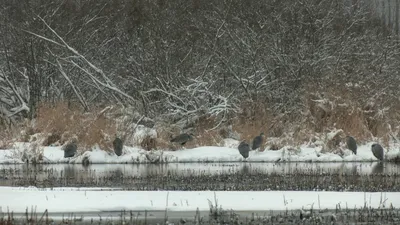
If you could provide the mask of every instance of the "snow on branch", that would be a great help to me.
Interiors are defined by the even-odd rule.
[[[86,102],[84,97],[81,93],[81,92],[77,86],[75,86],[71,80],[65,72],[63,68],[63,67],[59,61],[58,59],[57,61],[58,67],[60,72],[70,85],[73,90],[75,94],[78,98],[82,105],[85,109],[86,110],[88,110],[88,104]]]
[[[194,79],[188,78],[182,85],[171,90],[167,90],[166,85],[160,84],[159,87],[148,90],[145,94],[150,94],[155,92],[162,94],[163,98],[161,102],[164,109],[168,109],[166,115],[177,117],[187,117],[203,115],[215,116],[224,119],[228,113],[238,112],[238,107],[236,104],[237,100],[232,94],[228,94],[225,96],[220,94],[216,94],[213,87],[216,81],[209,78],[199,77]]]
[[[25,99],[28,99],[24,94],[21,90],[21,88],[17,86],[17,84],[11,81],[6,73],[3,69],[0,69],[0,92],[2,93],[2,97],[0,99],[0,103],[1,111],[6,117],[10,118],[24,111],[29,112],[30,110],[26,103]],[[20,85],[27,85],[27,82],[19,82]],[[24,79],[28,79],[24,75]],[[26,86],[25,89],[29,89]]]
[[[59,41],[54,40],[50,38],[40,35],[30,31],[24,31],[26,32],[48,42],[49,42],[67,49],[68,50],[73,53],[74,57],[72,58],[77,58],[81,60],[85,64],[101,76],[102,80],[98,78],[92,73],[87,69],[82,66],[79,66],[74,60],[70,58],[69,60],[63,59],[67,62],[69,62],[76,67],[84,72],[88,77],[96,85],[94,86],[105,88],[117,93],[134,102],[136,102],[136,99],[126,93],[118,88],[112,81],[103,71],[102,69],[98,67],[88,60],[85,56],[80,53],[66,42],[44,19],[39,16],[38,17],[43,23],[55,36]],[[74,92],[77,96],[79,100],[83,103],[82,94],[81,96],[75,88]],[[65,73],[61,72],[63,76],[68,80],[72,87],[75,87],[70,79],[67,79],[68,77]],[[59,59],[60,57],[55,56]]]

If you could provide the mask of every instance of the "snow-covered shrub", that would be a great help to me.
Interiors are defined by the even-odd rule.
[[[284,141],[282,138],[272,137],[270,137],[266,139],[265,148],[265,150],[278,150],[284,147],[285,146]]]
[[[221,144],[219,145],[226,147],[233,148],[237,148],[239,146],[240,142],[240,141],[234,139],[228,138],[224,139],[223,139]]]
[[[138,144],[139,146],[142,141],[148,137],[153,138],[157,138],[157,131],[154,129],[146,127],[142,125],[138,125],[135,130],[133,135],[133,139],[134,143]]]
[[[12,153],[17,154],[12,157],[21,159],[21,161],[28,163],[34,164],[42,162],[44,158],[43,153],[43,148],[40,144],[40,139],[37,139],[37,140],[27,143],[21,145],[15,146],[14,146],[16,150]]]

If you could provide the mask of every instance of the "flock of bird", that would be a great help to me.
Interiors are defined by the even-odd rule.
[[[64,151],[64,158],[69,158],[74,157],[77,152],[77,141],[76,139],[72,139],[72,141],[68,143],[63,147]],[[186,132],[175,137],[170,140],[171,143],[177,143],[183,146],[184,145],[188,142],[192,140],[194,135],[192,133],[188,134]],[[114,152],[117,156],[121,156],[123,153],[123,143],[124,143],[122,139],[116,136],[112,143]]]
[[[384,151],[383,147],[379,144],[377,143],[375,143],[371,145],[371,150],[373,154],[378,160],[383,161],[384,159]],[[346,136],[346,144],[348,149],[352,151],[356,156],[357,154],[357,145],[356,141],[353,137],[349,136]]]
[[[261,147],[261,146],[263,142],[264,133],[263,132],[258,136],[256,136],[253,140],[251,149],[250,146],[244,139],[239,145],[238,148],[240,154],[246,159],[249,157],[249,153],[251,150],[255,150]]]
[[[243,158],[246,159],[249,157],[249,151],[258,149],[261,145],[263,141],[263,139],[264,133],[259,134],[261,135],[255,137],[253,140],[251,150],[249,145],[244,139],[240,144],[239,143],[238,149]],[[384,152],[383,148],[380,144],[376,143],[375,143],[371,145],[371,150],[373,154],[378,160],[383,161],[384,159]],[[355,139],[351,136],[346,136],[346,144],[348,149],[352,151],[356,156],[357,153],[357,144]]]
[[[254,137],[252,141],[251,146],[245,141],[247,140],[242,140],[238,147],[239,152],[241,156],[246,160],[249,156],[249,152],[252,150],[256,150],[260,148],[263,143],[264,139],[264,134],[263,132],[258,136]],[[194,135],[192,133],[186,134],[188,133],[184,133],[170,139],[170,143],[177,143],[183,146],[188,142],[193,140]],[[64,157],[67,158],[72,157],[76,154],[77,150],[77,140],[73,139],[72,141],[64,146]],[[371,151],[376,158],[383,161],[384,157],[384,151],[382,146],[378,143],[374,143],[371,147]],[[114,151],[117,156],[121,156],[123,152],[123,140],[116,136],[113,142],[113,147]],[[348,149],[352,151],[357,156],[357,144],[355,139],[351,136],[346,136],[346,144]]]

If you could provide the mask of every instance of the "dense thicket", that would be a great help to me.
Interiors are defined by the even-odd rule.
[[[138,0],[23,0],[2,0],[0,6],[0,76],[0,106],[2,117],[7,121],[20,117],[34,116],[36,107],[42,102],[53,102],[64,101],[79,103],[86,111],[95,106],[119,103],[132,106],[139,112],[148,116],[170,115],[177,119],[188,116],[209,114],[222,117],[234,115],[250,103],[265,105],[274,114],[300,112],[310,94],[321,101],[327,93],[351,98],[354,103],[362,106],[374,100],[379,107],[397,105],[399,93],[399,51],[397,37],[392,36],[369,5],[348,5],[346,1],[302,0],[289,1],[273,0],[264,1],[232,0],[215,1],[207,0],[182,0],[160,1]]]

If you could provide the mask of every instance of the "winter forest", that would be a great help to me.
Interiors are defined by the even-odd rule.
[[[399,138],[400,80],[400,59],[398,14],[400,1],[300,0],[289,1],[273,0],[264,1],[232,0],[211,1],[195,0],[148,1],[144,0],[2,0],[0,6],[0,112],[2,148],[15,141],[30,140],[34,134],[44,134],[43,145],[49,145],[75,134],[83,146],[99,145],[106,149],[110,147],[115,134],[134,144],[135,140],[129,137],[138,124],[157,130],[157,135],[142,139],[137,143],[146,149],[169,148],[169,137],[190,130],[198,137],[191,144],[195,146],[218,144],[222,139],[238,134],[242,140],[264,132],[271,149],[278,149],[287,144],[295,145],[310,141],[340,128],[343,134],[351,135],[362,141],[378,139],[384,144]],[[325,147],[334,149],[337,143],[333,140]]]

